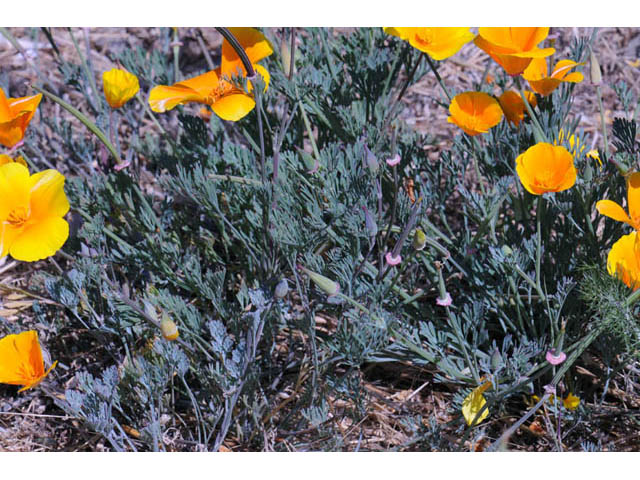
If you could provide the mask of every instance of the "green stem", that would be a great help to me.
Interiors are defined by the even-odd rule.
[[[58,104],[78,119],[82,123],[93,133],[95,134],[110,152],[118,164],[124,163],[118,154],[116,149],[103,132],[87,117],[78,110],[60,98],[44,89],[33,85],[30,87],[43,94],[50,99]]]
[[[542,291],[541,284],[541,263],[542,247],[541,242],[542,232],[541,223],[543,214],[544,206],[544,200],[541,194],[537,199],[536,218],[536,226],[537,230],[536,239],[536,262],[535,266],[536,276],[536,287],[539,293]],[[543,297],[545,295],[540,295]]]
[[[604,109],[602,99],[601,86],[597,84],[596,89],[597,95],[600,115],[603,138],[606,158],[609,159],[609,153],[608,138],[606,124],[605,120]]]
[[[532,121],[533,125],[533,129],[535,138],[538,143],[543,142],[548,143],[548,140],[543,130],[534,113],[532,108],[527,99],[520,81],[519,75],[516,80],[517,87],[522,99],[526,109]]]
[[[72,29],[68,27],[68,31],[73,43],[77,53],[81,61],[84,72],[90,83],[95,103],[95,108],[98,112],[103,110],[103,105],[98,94],[97,86],[96,85],[94,76],[90,69],[84,56],[81,51],[79,46],[74,36],[73,37]]]
[[[447,89],[432,60],[428,54],[425,53],[423,54],[427,61],[437,80],[449,101],[450,102],[452,101],[452,97],[448,91],[448,89]]]

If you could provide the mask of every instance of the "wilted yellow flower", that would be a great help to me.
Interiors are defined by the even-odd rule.
[[[248,81],[248,91],[241,89],[236,83],[232,81],[232,77],[239,74],[243,76],[247,75],[245,68],[237,54],[230,44],[224,40],[222,46],[222,55],[221,66],[216,69],[190,79],[179,82],[171,86],[160,85],[153,88],[150,93],[149,104],[154,112],[163,112],[173,109],[176,105],[194,102],[208,105],[221,118],[225,120],[236,121],[247,115],[255,106],[255,101],[252,94],[252,83]],[[257,62],[273,53],[271,46],[262,33],[252,28],[229,28],[231,32],[245,50],[249,59],[257,73],[262,76],[265,83],[265,90],[268,85],[270,77],[268,71]]]
[[[505,91],[498,99],[498,100],[507,120],[517,127],[523,119],[526,112],[526,107],[520,94],[514,91]],[[529,91],[525,91],[525,95],[531,107],[534,108],[537,104],[537,100],[534,93]]]
[[[577,176],[573,155],[563,146],[556,146],[542,142],[531,147],[525,152],[516,158],[516,170],[522,184],[531,194],[538,195],[550,192],[557,192],[569,189],[575,184]]]
[[[565,408],[569,410],[573,410],[577,409],[580,403],[580,398],[574,395],[570,392],[567,397],[563,400],[563,404]]]
[[[570,70],[581,64],[575,62],[570,60],[562,60],[557,63],[549,75],[546,58],[534,58],[523,73],[523,78],[526,79],[533,90],[543,96],[547,96],[563,82],[577,83],[582,81],[584,77],[582,73],[578,72],[569,73]]]
[[[178,329],[176,325],[165,312],[162,317],[161,324],[160,324],[163,337],[167,340],[171,341],[177,339],[179,335]]]
[[[106,99],[109,105],[115,109],[122,107],[128,101],[136,95],[140,88],[138,79],[134,74],[122,69],[114,68],[103,73],[103,86]]]
[[[612,247],[608,255],[607,262],[607,269],[609,274],[618,278],[626,285],[636,291],[640,286],[640,237],[638,237],[637,232],[633,232],[620,238]]]
[[[35,387],[43,380],[56,365],[57,361],[45,372],[41,348],[38,339],[38,335],[36,331],[26,331],[18,334],[11,334],[0,339],[0,383],[24,386],[19,392]]]
[[[589,151],[588,151],[586,155],[587,158],[589,158],[593,159],[597,161],[599,166],[602,167],[603,165],[602,161],[600,158],[599,153],[597,149],[593,149]]]
[[[22,156],[18,156],[18,157],[14,159],[12,158],[8,155],[4,154],[0,154],[0,166],[5,164],[7,163],[11,163],[13,162],[18,163],[28,168],[28,166],[26,162]]]
[[[476,416],[482,410],[486,403],[483,393],[487,390],[492,387],[491,381],[487,381],[476,388],[463,400],[462,407],[462,412],[468,426],[470,426],[479,424],[488,417],[489,413],[488,408],[483,410],[483,411],[474,423]]]
[[[503,112],[497,100],[486,93],[480,92],[465,92],[455,96],[452,100],[449,109],[450,115],[446,121],[457,125],[467,134],[473,136],[481,133],[485,133],[500,122],[503,116]]]
[[[35,261],[54,255],[62,246],[69,236],[69,225],[62,217],[69,211],[69,204],[63,188],[65,177],[55,170],[47,170],[31,175],[26,167],[18,163],[12,162],[0,166],[0,237],[0,258],[10,254],[14,259],[22,261]]]
[[[555,52],[554,48],[541,49],[536,46],[547,37],[550,27],[480,27],[478,36],[474,40],[476,45],[490,55],[492,59],[502,66],[508,74],[513,76],[521,74],[534,58],[547,57]]]
[[[403,40],[408,41],[410,45],[419,50],[426,53],[435,60],[443,60],[457,53],[463,45],[471,41],[475,36],[468,27],[385,27],[384,31],[388,34],[399,37]]]
[[[627,207],[629,211],[629,216],[620,205],[610,200],[601,200],[596,203],[596,208],[599,213],[615,220],[626,223],[636,230],[640,230],[640,172],[635,172],[628,177],[627,182]]]
[[[0,90],[0,144],[10,148],[19,143],[24,137],[27,126],[33,117],[42,97],[42,93],[34,96],[14,98],[7,98],[1,87]]]

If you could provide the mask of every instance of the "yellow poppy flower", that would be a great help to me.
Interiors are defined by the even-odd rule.
[[[526,106],[525,106],[521,96],[518,92],[512,91],[505,91],[498,99],[501,107],[508,121],[515,126],[518,126],[523,119],[526,112]],[[529,91],[525,91],[525,96],[533,109],[537,104],[537,100],[534,93]]]
[[[451,116],[447,117],[447,122],[455,124],[461,128],[467,134],[473,136],[486,132],[500,122],[503,116],[503,112],[497,100],[488,94],[481,92],[465,92],[455,96],[452,100],[449,109]]]
[[[23,387],[19,392],[32,388],[39,384],[49,373],[56,365],[57,361],[45,372],[41,348],[38,339],[37,331],[27,331],[17,334],[11,334],[0,339],[0,383],[15,385],[22,385]]]
[[[14,259],[22,261],[35,261],[54,255],[62,246],[69,236],[69,225],[62,217],[69,211],[69,204],[63,188],[65,177],[55,170],[47,170],[31,175],[26,167],[18,163],[12,162],[0,166],[0,196],[3,200],[0,204],[0,258],[10,254]]]
[[[4,154],[0,154],[0,166],[8,163],[12,163],[13,162],[18,163],[28,168],[28,166],[26,162],[22,156],[18,156],[18,157],[14,159],[12,158],[8,155]]]
[[[432,58],[436,60],[443,60],[453,55],[459,51],[463,45],[474,39],[475,35],[468,27],[385,27],[384,31],[388,34],[399,37],[401,39],[409,42],[411,46],[421,51],[426,53]]]
[[[116,109],[121,107],[134,96],[136,95],[140,88],[138,79],[134,74],[122,69],[115,68],[104,72],[102,76],[105,97],[108,103],[112,108]]]
[[[593,159],[597,161],[598,162],[598,166],[601,167],[603,166],[602,160],[600,158],[599,153],[597,149],[593,149],[589,151],[588,151],[586,155],[587,158]]]
[[[636,230],[640,230],[640,172],[635,172],[628,177],[627,182],[627,206],[629,213],[628,215],[620,205],[610,200],[601,200],[596,203],[596,208],[599,213],[615,220],[626,223]]]
[[[563,404],[565,408],[569,410],[573,410],[577,409],[580,403],[580,398],[574,395],[570,392],[567,397],[563,400]]]
[[[557,63],[549,75],[546,58],[534,58],[529,65],[524,71],[522,77],[527,80],[532,89],[537,93],[543,96],[547,96],[563,82],[567,82],[576,83],[581,82],[584,78],[582,73],[578,72],[569,73],[570,70],[581,64],[570,60],[562,60]]]
[[[487,390],[492,387],[491,381],[487,381],[476,388],[463,400],[462,407],[462,412],[468,426],[477,425],[487,418],[489,414],[488,408],[483,410],[483,411],[474,423],[476,416],[482,409],[486,403],[483,393]]]
[[[216,69],[190,79],[179,82],[171,86],[160,85],[153,88],[150,93],[149,103],[153,112],[164,112],[173,108],[177,105],[192,102],[208,105],[219,117],[225,120],[236,121],[247,115],[255,106],[254,98],[251,94],[252,84],[248,81],[248,92],[240,88],[231,78],[237,75],[246,76],[247,72],[237,54],[230,44],[224,40],[222,46],[222,55],[221,66]],[[271,46],[261,32],[252,28],[229,28],[231,32],[245,50],[249,59],[257,73],[263,77],[266,87],[270,77],[268,71],[257,62],[273,53]]]
[[[574,156],[582,154],[586,147],[580,143],[580,139],[573,134],[569,136],[564,133],[563,129],[559,129],[557,141],[554,141],[553,145],[560,145],[565,143],[565,138],[568,137],[569,150]]]
[[[531,194],[538,195],[550,192],[557,192],[569,189],[575,184],[577,173],[574,163],[574,156],[564,147],[541,142],[531,147],[525,152],[516,158],[516,170],[522,184]]]
[[[14,98],[7,98],[1,87],[0,90],[0,144],[10,148],[19,143],[24,137],[27,126],[33,117],[42,97],[42,93],[34,96]]]
[[[618,278],[626,285],[636,291],[640,286],[640,237],[638,237],[637,232],[633,232],[620,238],[612,247],[608,255],[607,262],[607,270],[610,275]]]
[[[534,58],[547,57],[555,52],[554,48],[541,49],[536,46],[547,37],[550,27],[481,27],[474,43],[488,54],[495,61],[502,66],[509,75],[515,76],[521,74]]]

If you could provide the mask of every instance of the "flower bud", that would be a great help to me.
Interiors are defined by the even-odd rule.
[[[492,369],[495,371],[499,368],[502,362],[502,358],[498,349],[499,348],[495,348],[494,351],[491,356],[490,360]]]
[[[291,74],[290,70],[291,62],[291,52],[287,40],[283,36],[280,47],[282,62],[283,72],[288,78]]]
[[[165,339],[170,341],[174,340],[178,338],[179,334],[176,324],[172,321],[165,312],[162,316],[161,326],[160,324],[162,334]]]
[[[287,295],[288,291],[288,284],[287,280],[283,278],[280,282],[276,285],[274,293],[275,297],[281,299],[285,297]]]
[[[414,235],[412,245],[415,250],[423,250],[426,244],[426,235],[422,229],[418,228],[415,232]]]
[[[298,268],[308,275],[318,288],[319,288],[325,293],[330,296],[335,295],[340,292],[340,287],[338,283],[320,274],[311,271],[300,265],[299,264]]]
[[[591,50],[590,57],[590,72],[591,80],[592,84],[596,85],[600,85],[602,80],[602,76],[601,69],[599,63],[595,54]]]
[[[362,206],[365,216],[365,225],[370,238],[375,237],[378,232],[378,228],[376,223],[374,219],[366,207]]]
[[[507,245],[503,245],[502,248],[502,252],[505,256],[509,256],[513,255],[513,250]]]
[[[379,168],[379,164],[378,160],[375,155],[371,151],[365,143],[364,147],[365,151],[365,155],[366,167],[374,174],[376,174]]]

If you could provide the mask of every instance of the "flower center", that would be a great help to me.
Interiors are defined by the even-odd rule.
[[[241,91],[231,83],[223,79],[221,79],[217,85],[213,88],[205,98],[206,103],[210,105],[214,104],[218,100],[223,97],[231,94],[237,92]]]
[[[23,207],[18,207],[11,211],[8,216],[6,222],[16,228],[23,226],[27,221],[29,217],[29,213],[27,208],[22,206]]]

